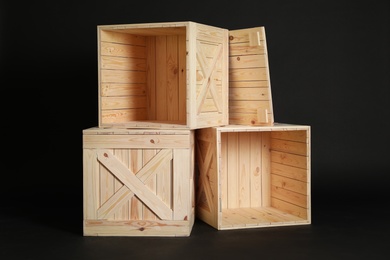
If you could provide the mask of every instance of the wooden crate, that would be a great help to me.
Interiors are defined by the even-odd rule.
[[[120,129],[105,129],[97,127],[83,130],[83,152],[84,218],[83,227],[85,236],[189,236],[194,222],[194,130],[162,130]]]
[[[98,26],[99,116],[99,127],[132,128],[177,128],[194,129],[212,126],[219,126],[228,124],[228,30],[192,22],[105,25]]]
[[[196,215],[200,219],[219,230],[307,224],[311,224],[310,187],[310,127],[306,126],[282,124],[276,124],[272,126],[261,126],[257,127],[245,126],[237,126],[215,127],[196,130]]]
[[[274,120],[268,58],[266,39],[264,26],[244,29],[229,31],[229,124],[248,125],[272,125]]]

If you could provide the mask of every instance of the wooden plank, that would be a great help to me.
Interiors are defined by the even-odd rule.
[[[239,207],[249,207],[251,202],[250,193],[251,189],[250,188],[250,154],[251,150],[250,141],[250,133],[243,132],[238,134],[238,150],[237,148],[238,156],[238,171],[239,189],[238,193],[239,197]]]
[[[191,204],[190,203],[190,175],[190,156],[189,149],[173,149],[173,185],[172,190],[173,192],[172,196],[173,202],[173,220],[187,220],[190,216],[191,209],[190,208]]]
[[[305,195],[307,195],[307,183],[305,182],[299,181],[281,176],[273,174],[271,174],[271,184],[274,186]]]
[[[83,149],[83,209],[84,219],[97,219],[97,208],[100,203],[99,194],[98,195],[99,189],[99,167],[98,163],[96,159],[96,154],[94,150],[90,149]]]
[[[164,149],[159,151],[156,155],[147,162],[144,162],[144,164],[142,168],[138,170],[137,174],[136,174],[139,179],[144,183],[149,179],[156,175],[164,166],[165,168],[165,164],[170,162],[173,158],[172,151],[171,149]]]
[[[261,125],[265,126],[270,124],[268,123],[263,123],[258,121],[258,114],[256,113],[245,114],[241,113],[230,113],[229,116],[229,122],[230,124],[241,125],[249,125],[249,126],[253,125],[254,126]],[[268,113],[268,119],[272,117],[272,113]]]
[[[230,44],[229,49],[229,55],[232,56],[254,55],[261,54],[266,54],[266,49],[264,45],[258,46],[247,46],[247,43],[244,44]]]
[[[167,40],[166,36],[157,36],[156,39],[156,120],[168,120],[168,111],[169,103],[167,103],[167,91],[168,93],[167,86]]]
[[[146,88],[145,84],[124,84],[108,83],[104,83],[102,84],[101,85],[101,97],[107,97],[112,96],[110,97],[130,96],[145,96],[146,94]]]
[[[307,208],[307,196],[299,193],[295,192],[276,186],[271,186],[271,197],[276,198],[295,205],[305,208]]]
[[[117,148],[149,148],[154,149],[185,148],[189,148],[189,135],[150,135],[144,134],[146,135],[88,135],[84,136],[84,148],[104,148],[108,147]]]
[[[307,155],[307,147],[306,143],[291,141],[276,139],[272,138],[271,141],[271,149],[276,151],[305,156]]]
[[[266,54],[261,54],[259,55],[253,55],[233,56],[229,57],[229,67],[230,69],[243,68],[263,68],[268,67],[267,59],[263,56]]]
[[[115,56],[119,57],[136,58],[143,58],[143,60],[146,56],[146,50],[145,46],[139,46],[123,44],[111,43],[105,42],[101,42],[100,45],[100,52],[101,56]]]
[[[167,116],[168,120],[178,120],[179,100],[178,101],[179,96],[178,75],[179,71],[178,52],[178,40],[177,36],[167,36],[166,40],[166,44],[167,48],[166,50],[167,82],[167,94],[166,92],[167,100],[166,104],[167,106]]]
[[[228,143],[228,151],[229,149],[228,158],[228,173],[227,171],[228,179],[228,208],[235,208],[239,207],[239,196],[238,185],[239,181],[237,172],[239,172],[238,163],[238,133],[232,132],[227,133],[228,140],[227,145]]]
[[[159,199],[165,204],[167,208],[171,209],[172,207],[171,203],[172,201],[172,178],[173,178],[172,174],[173,170],[171,166],[171,161],[166,161],[163,166],[164,167],[161,167],[159,172],[157,175],[157,185],[156,194]],[[173,215],[173,211],[172,210],[172,215],[170,219],[172,219]]]
[[[308,161],[306,156],[297,155],[289,153],[282,152],[276,151],[271,151],[271,158],[272,162],[279,163],[285,165],[287,165],[304,169],[307,169],[308,164],[307,160]]]
[[[262,173],[261,169],[262,165],[261,163],[262,153],[262,142],[261,133],[257,132],[252,132],[250,135],[250,193],[250,207],[260,207],[262,204]]]
[[[142,108],[146,108],[146,97],[144,96],[132,96],[131,98],[127,97],[102,97],[101,100],[101,108],[102,110],[123,109],[131,109],[136,108],[134,109]]]
[[[100,41],[105,42],[118,43],[136,45],[145,45],[145,37],[143,36],[126,33],[125,33],[118,31],[117,32],[113,31],[100,30]]]
[[[229,89],[234,88],[269,88],[270,86],[270,82],[266,80],[254,81],[250,80],[252,81],[230,81],[229,84]]]
[[[271,137],[275,139],[279,139],[283,140],[301,142],[306,143],[308,142],[307,131],[303,130],[299,130],[297,131],[273,131]]]
[[[178,36],[178,64],[179,62],[178,78],[178,120],[185,122],[186,122],[187,118],[187,89],[186,91],[187,85],[187,79],[186,66],[187,68],[186,61],[187,63],[186,54],[186,39],[185,35],[182,35]]]
[[[300,207],[290,203],[285,202],[281,200],[275,198],[271,198],[271,203],[272,207],[274,207],[280,210],[288,213],[301,218],[304,219],[308,219],[308,210],[304,208]]]
[[[114,212],[114,219],[117,220],[126,220],[130,219],[130,200],[133,195],[134,195],[131,191],[131,196],[128,197],[127,200],[123,200],[123,202],[121,206],[118,205],[118,210],[117,208]],[[122,163],[128,167],[129,167],[129,150],[127,149],[114,149],[114,154]],[[116,178],[115,177],[114,186],[115,193],[114,195],[124,187],[127,188]],[[111,200],[112,196],[110,199]]]
[[[228,156],[229,152],[228,147],[228,138],[226,133],[221,133],[221,150],[220,167],[221,167],[220,171],[221,195],[221,208],[224,209],[228,208],[228,195],[229,197],[228,188]]]
[[[137,220],[117,221],[95,220],[85,220],[84,223],[84,236],[158,236],[162,236],[166,237],[171,236],[189,236],[192,227],[189,221],[183,221],[151,220]]]
[[[129,122],[142,120],[146,120],[146,118],[147,112],[145,108],[141,108],[133,109],[135,108],[131,109],[122,109],[116,110],[118,109],[110,110],[103,110],[105,111],[100,110],[101,112],[101,125],[113,123],[123,124],[123,122]]]
[[[143,164],[142,149],[131,149],[129,153],[130,156],[129,161],[129,169],[133,174],[137,175],[139,172],[142,168]],[[131,198],[130,205],[131,209],[130,211],[131,213],[130,218],[133,219],[143,219],[143,202],[138,197],[134,196]],[[137,177],[139,180],[138,175]],[[144,183],[143,181],[142,184]]]
[[[144,167],[145,169],[145,165],[149,163],[155,156],[158,151],[159,150],[149,149],[144,149],[143,152],[143,159]],[[153,174],[143,181],[141,177],[141,179],[145,184],[145,186],[149,188],[155,195],[156,193],[156,178],[157,180],[156,174]],[[145,205],[143,205],[143,216],[145,220],[157,220],[157,216]],[[137,174],[140,179],[141,175],[139,172],[138,174]]]
[[[144,71],[132,71],[112,70],[108,70],[102,69],[101,71],[100,69],[101,81],[103,83],[121,83],[125,84],[140,83],[146,83],[146,72]]]
[[[267,80],[268,78],[268,69],[266,68],[239,68],[235,69],[230,69],[229,72],[229,81],[240,81],[259,80],[257,81],[263,80]]]
[[[230,87],[229,90],[229,96],[230,100],[237,100],[237,101],[241,100],[245,101],[258,100],[266,101],[270,99],[269,90],[268,88],[255,87],[247,88],[234,88]]]
[[[258,36],[260,41],[265,41],[265,28],[263,27],[256,27],[252,28],[247,28],[234,30],[230,30],[229,33],[229,40],[230,44],[245,43],[247,43],[249,46],[251,32],[252,33],[255,32]]]
[[[246,101],[234,100],[230,100],[229,103],[229,112],[232,113],[239,113],[244,114],[242,113],[253,114],[257,114],[258,109],[268,109],[270,106],[270,101]]]
[[[126,57],[106,56],[101,56],[101,69],[114,70],[122,70],[129,71],[131,70],[146,71],[146,62],[145,58],[130,58]]]
[[[308,170],[306,169],[299,168],[274,162],[271,162],[271,173],[293,179],[301,181],[308,182]]]
[[[147,80],[146,88],[147,94],[147,104],[148,118],[153,120],[156,119],[156,84],[156,38],[154,37],[147,37],[147,51],[146,55],[147,59],[147,71],[148,71],[146,80]]]
[[[115,177],[107,168],[100,164],[99,167],[100,176],[99,180],[100,188],[100,208],[114,193],[114,187]],[[108,150],[111,154],[112,150]]]
[[[172,210],[168,207],[145,186],[130,170],[121,163],[115,159],[114,155],[110,151],[105,149],[97,150],[98,159],[104,166],[135,194],[139,198],[150,208],[162,219],[166,219],[168,220],[172,218]]]
[[[270,133],[268,132],[263,132],[261,133],[262,143],[262,148],[261,155],[262,153],[261,162],[262,194],[262,206],[265,207],[270,206],[270,202],[271,192],[270,190],[272,181],[270,171],[271,173],[270,165],[271,161],[270,150]]]

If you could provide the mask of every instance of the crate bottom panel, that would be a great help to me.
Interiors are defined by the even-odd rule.
[[[185,237],[190,236],[191,231],[194,223],[194,219],[186,221],[159,221],[137,220],[118,221],[104,220],[84,220],[84,236],[143,236],[176,237]]]
[[[298,225],[310,224],[310,221],[285,212],[272,207],[257,207],[255,208],[247,208],[225,209],[222,210],[222,225],[218,228],[221,230],[233,229],[252,228],[275,226]]]

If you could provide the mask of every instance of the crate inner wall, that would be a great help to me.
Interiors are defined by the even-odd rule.
[[[172,27],[168,28],[138,29],[103,29],[99,31],[100,71],[101,123],[125,123],[131,121],[168,121],[186,125],[186,27]]]
[[[310,127],[284,124],[279,124],[268,127],[229,126],[196,130],[196,214],[199,219],[218,229],[231,229],[274,226],[311,224],[310,170]]]

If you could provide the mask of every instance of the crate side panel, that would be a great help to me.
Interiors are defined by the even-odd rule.
[[[272,125],[274,120],[268,60],[264,26],[263,27],[235,30],[229,32],[229,101],[229,120],[230,124],[256,125]],[[247,104],[249,100],[252,104]]]

